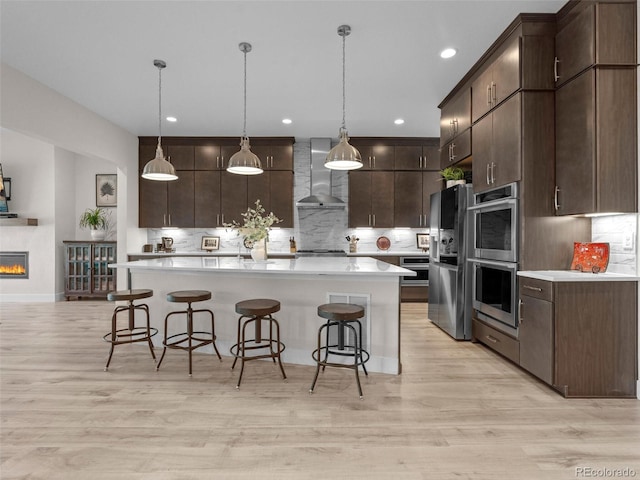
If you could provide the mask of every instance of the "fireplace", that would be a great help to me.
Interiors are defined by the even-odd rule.
[[[28,252],[0,252],[0,278],[27,279],[28,277]]]

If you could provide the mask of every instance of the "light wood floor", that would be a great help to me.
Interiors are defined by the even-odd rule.
[[[640,402],[636,400],[566,400],[511,364],[481,346],[453,340],[426,320],[426,304],[407,304],[402,307],[402,376],[371,374],[363,383],[365,398],[359,401],[352,371],[331,368],[321,375],[315,394],[307,393],[314,367],[285,365],[289,381],[283,382],[276,367],[270,362],[249,362],[240,391],[235,389],[236,374],[227,355],[221,363],[211,355],[196,355],[193,378],[187,376],[186,354],[170,350],[159,373],[144,346],[122,346],[116,349],[109,372],[102,371],[108,347],[100,338],[108,329],[112,303],[83,301],[48,304],[5,304],[0,306],[1,400],[1,479],[93,480],[112,479],[368,479],[581,479],[579,468],[630,468],[640,478]]]

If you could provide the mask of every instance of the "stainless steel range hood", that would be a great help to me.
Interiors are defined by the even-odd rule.
[[[345,208],[346,204],[340,199],[331,195],[331,170],[325,167],[324,164],[326,157],[331,148],[331,138],[311,138],[310,191],[311,194],[301,199],[296,203],[296,207],[301,208]]]

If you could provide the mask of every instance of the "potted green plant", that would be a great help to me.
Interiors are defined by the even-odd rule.
[[[79,224],[81,228],[89,228],[91,232],[91,236],[93,240],[104,240],[109,224],[109,219],[108,212],[99,207],[94,209],[87,208],[80,217]]]
[[[462,168],[458,167],[447,167],[440,171],[441,176],[446,180],[446,187],[448,188],[454,185],[459,184],[463,184],[467,182],[464,179],[465,172]]]

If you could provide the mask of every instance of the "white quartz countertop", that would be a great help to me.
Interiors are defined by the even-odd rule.
[[[209,258],[212,257],[238,257],[238,252],[222,252],[218,251],[206,252],[207,251],[197,252],[192,251],[190,252],[142,252],[128,253],[129,256],[144,257],[156,257],[160,256],[165,257],[205,257]],[[295,254],[288,252],[278,252],[269,250],[268,253],[275,256],[285,256],[294,258]],[[251,251],[247,250],[241,253],[242,255],[249,256]]]
[[[518,271],[516,275],[545,281],[558,282],[582,282],[615,281],[639,281],[640,277],[636,276],[607,272],[595,274],[593,273],[585,273],[573,270],[544,270],[540,271]]]
[[[308,257],[285,259],[271,259],[261,262],[234,257],[208,256],[195,257],[189,256],[172,256],[164,258],[147,259],[109,264],[110,268],[127,268],[131,270],[155,270],[169,272],[233,273],[281,275],[335,275],[382,277],[417,276],[416,272],[368,257]]]

